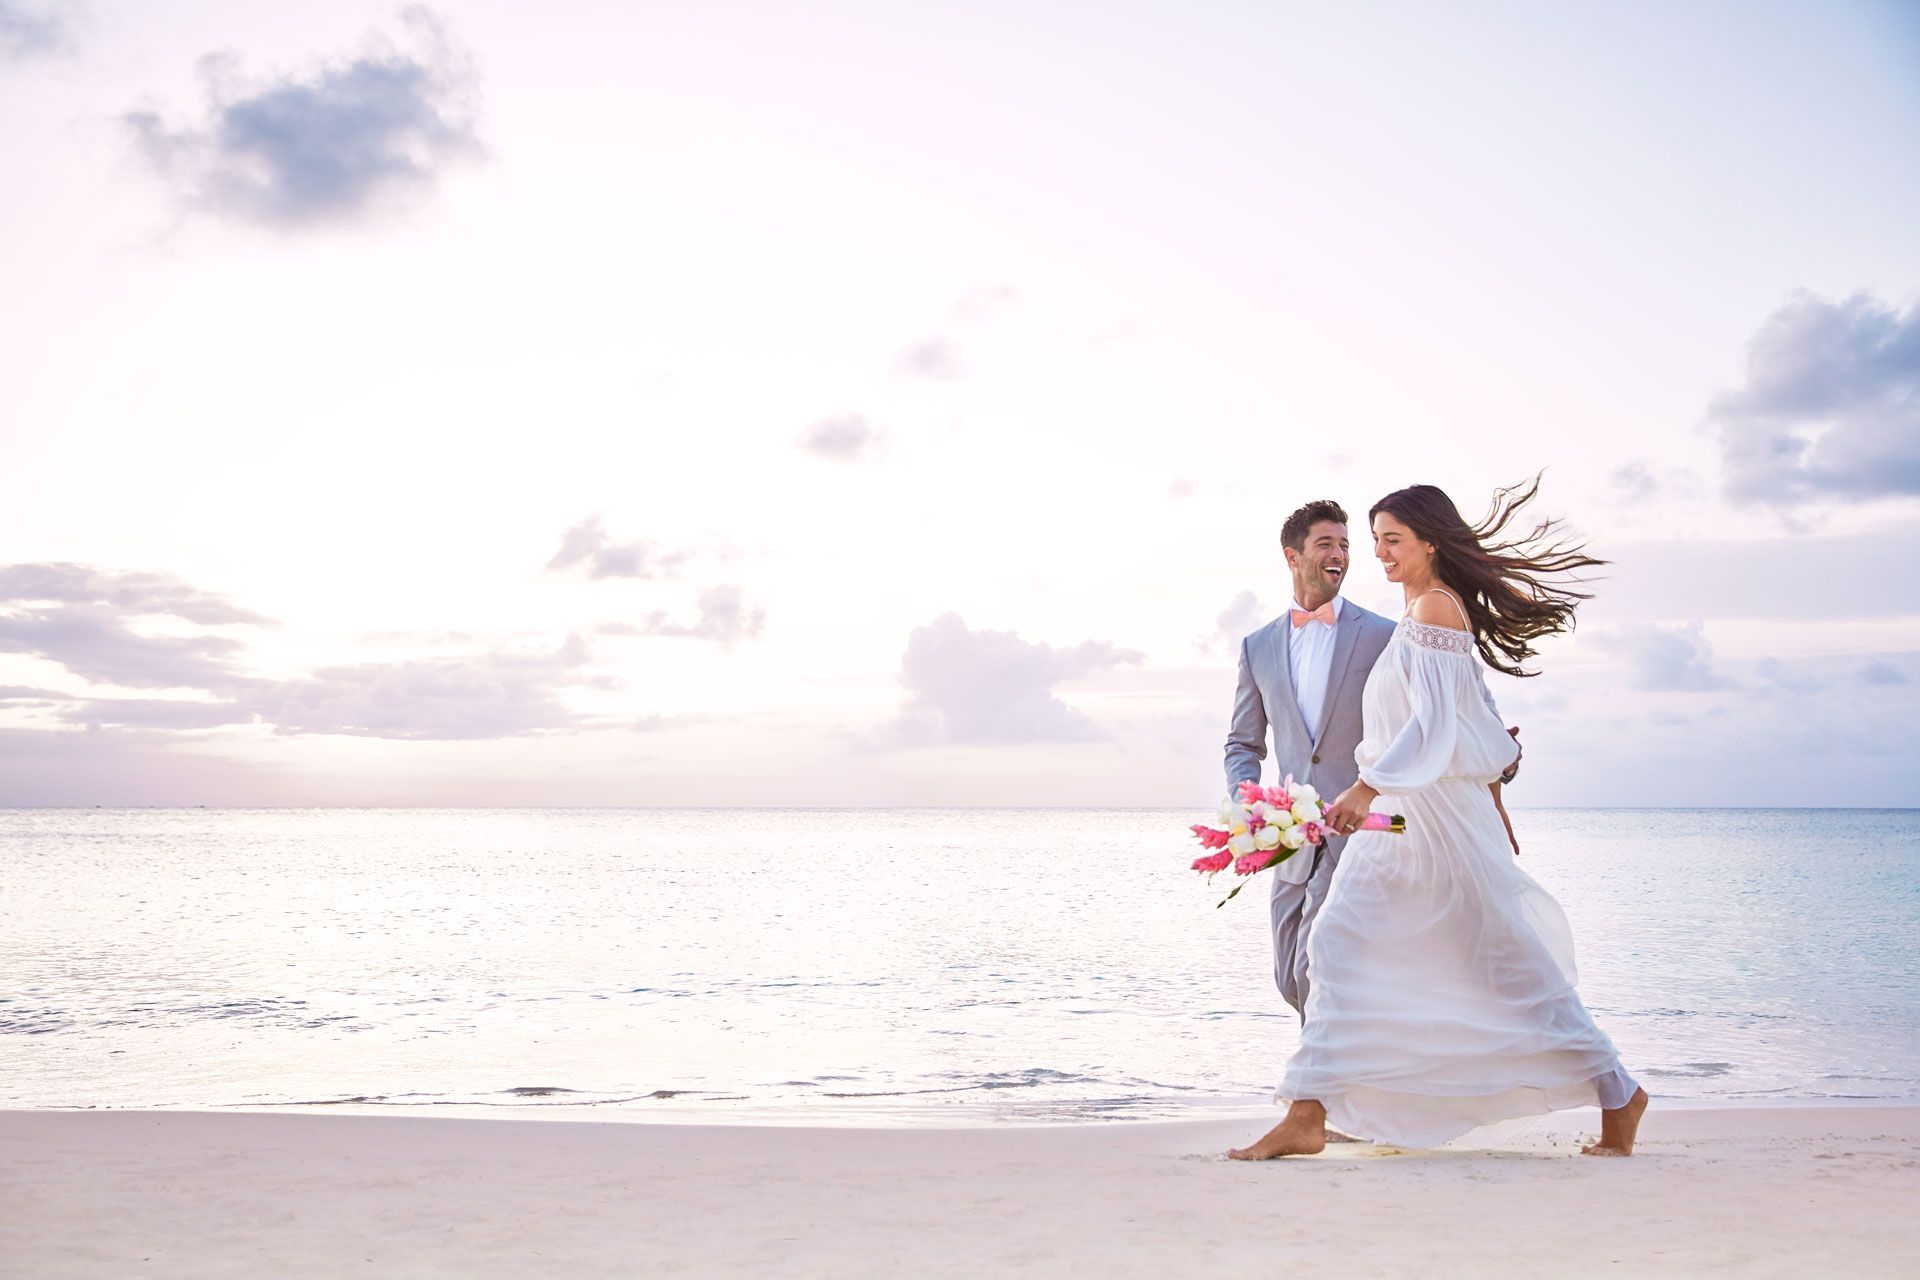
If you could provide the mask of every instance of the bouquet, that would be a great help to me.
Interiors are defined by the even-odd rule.
[[[1192,862],[1192,869],[1210,876],[1229,867],[1244,878],[1278,865],[1309,845],[1322,844],[1328,834],[1319,795],[1309,783],[1295,783],[1290,774],[1279,786],[1263,788],[1256,782],[1244,781],[1221,804],[1218,814],[1219,828],[1197,823],[1189,828],[1205,849],[1214,851]],[[1358,829],[1403,834],[1406,828],[1404,816],[1369,812]],[[1245,880],[1216,905],[1223,906],[1245,887]]]

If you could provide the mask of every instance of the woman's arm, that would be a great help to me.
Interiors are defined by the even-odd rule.
[[[1512,823],[1502,801],[1502,784],[1498,781],[1489,785],[1494,803],[1501,817],[1515,856],[1520,856],[1520,850]]]

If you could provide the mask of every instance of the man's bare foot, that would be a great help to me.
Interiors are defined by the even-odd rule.
[[[1292,1103],[1286,1118],[1255,1143],[1245,1148],[1232,1149],[1227,1153],[1231,1158],[1241,1160],[1264,1160],[1290,1155],[1307,1155],[1320,1153],[1326,1145],[1326,1111],[1318,1101],[1298,1100]]]
[[[1596,1156],[1623,1157],[1631,1155],[1641,1119],[1649,1104],[1648,1096],[1644,1089],[1637,1088],[1635,1093],[1623,1107],[1602,1111],[1602,1129],[1600,1141],[1583,1147],[1583,1154]]]

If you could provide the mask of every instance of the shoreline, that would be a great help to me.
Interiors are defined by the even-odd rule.
[[[0,1111],[0,1257],[30,1277],[398,1274],[615,1276],[681,1270],[708,1276],[1105,1274],[1163,1276],[1205,1266],[1283,1265],[1295,1274],[1356,1276],[1405,1271],[1474,1276],[1756,1274],[1903,1275],[1920,1238],[1907,1207],[1920,1163],[1920,1104],[1668,1108],[1655,1101],[1633,1160],[1581,1158],[1577,1144],[1598,1125],[1592,1111],[1555,1113],[1495,1149],[1415,1151],[1336,1144],[1320,1155],[1249,1166],[1222,1154],[1260,1132],[1244,1116],[953,1129],[634,1122],[492,1123],[521,1117],[226,1111]]]
[[[351,1100],[269,1103],[0,1106],[0,1125],[12,1116],[109,1114],[341,1116],[639,1126],[950,1132],[1113,1128],[1137,1125],[1256,1123],[1284,1114],[1281,1105],[1262,1099],[1227,1097],[1209,1101],[1172,1103],[1163,1110],[1136,1113],[1087,1108],[1083,1114],[1071,1114],[1082,1104],[1072,1101],[1006,1105],[1000,1115],[977,1103],[898,1105],[869,1102],[850,1104],[776,1102],[762,1105],[674,1100],[585,1102],[378,1102]],[[1920,1098],[1840,1097],[1723,1098],[1664,1095],[1648,1090],[1653,1106],[1663,1114],[1847,1110],[1920,1110]],[[1574,1123],[1583,1112],[1574,1110],[1521,1118],[1506,1124]],[[1023,1110],[1060,1112],[1065,1119],[1019,1115]]]

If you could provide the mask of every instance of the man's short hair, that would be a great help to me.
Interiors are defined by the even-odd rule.
[[[1337,503],[1330,500],[1315,500],[1304,505],[1292,513],[1283,524],[1281,540],[1283,546],[1303,552],[1308,533],[1314,524],[1324,521],[1345,525],[1349,522],[1347,514]]]

